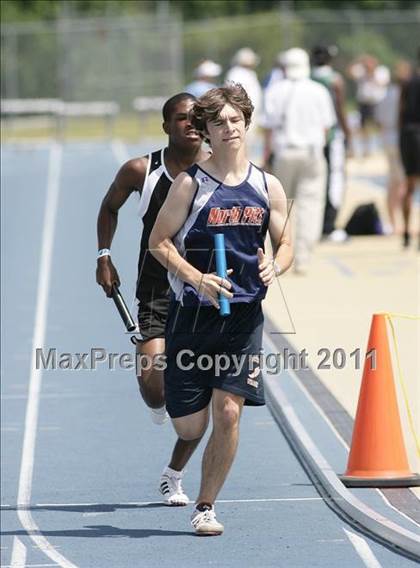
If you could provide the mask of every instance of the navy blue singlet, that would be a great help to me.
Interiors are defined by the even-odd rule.
[[[229,278],[233,286],[233,303],[247,303],[265,298],[267,288],[259,278],[257,248],[263,248],[269,221],[269,202],[266,178],[262,170],[250,163],[247,177],[242,183],[236,186],[225,185],[208,174],[196,164],[186,171],[197,182],[197,189],[187,218],[183,226],[174,238],[174,243],[179,253],[191,264],[203,273],[215,272],[216,268],[214,253],[214,233],[224,233],[228,268],[232,268],[233,272]],[[208,300],[198,295],[194,288],[169,272],[168,278],[176,299],[186,306],[193,306],[198,304],[211,305]]]

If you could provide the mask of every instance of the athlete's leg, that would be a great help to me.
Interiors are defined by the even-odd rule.
[[[179,471],[183,470],[200,442],[207,428],[208,422],[208,409],[205,409],[197,413],[200,417],[195,417],[192,424],[180,429],[180,432],[186,436],[185,440],[180,434],[174,447],[170,462],[168,467],[174,470]],[[174,420],[183,420],[182,418]]]
[[[295,270],[302,273],[306,271],[309,265],[312,249],[321,236],[325,202],[326,161],[322,155],[312,155],[305,151],[306,156],[302,158],[301,164],[295,204],[296,231],[295,252]]]
[[[192,440],[184,440],[179,437],[174,447],[170,462],[168,467],[174,470],[179,471],[183,470],[186,465],[197,447],[201,440],[201,436],[196,439]]]
[[[176,506],[180,506],[188,504],[189,500],[182,487],[183,470],[199,443],[207,427],[208,421],[208,407],[202,410],[189,416],[174,419],[173,422],[179,436],[174,448],[169,465],[164,470],[161,477],[159,489],[162,494],[167,505]]]
[[[137,342],[136,350],[137,352],[137,379],[141,395],[147,406],[154,409],[163,407],[165,403],[164,388],[163,371],[158,369],[153,363],[156,356],[164,353],[165,349],[165,342],[164,338],[154,338],[147,341]]]
[[[413,195],[415,191],[416,183],[416,176],[407,176],[406,181],[406,188],[402,204],[404,224],[404,240],[403,242],[404,246],[408,246],[410,242],[410,236],[409,229],[411,213],[412,205]]]
[[[173,418],[172,421],[174,427],[179,437],[180,438],[185,441],[194,441],[201,438],[204,434],[207,428],[209,419],[209,410],[208,406],[201,410],[189,415],[177,418]]]
[[[178,471],[184,468],[201,440],[207,428],[209,419],[209,412],[208,407],[200,411],[186,417],[176,418],[172,420],[174,427],[179,437],[174,448],[169,467]]]
[[[208,420],[208,411],[206,409],[195,414],[200,414],[199,419],[195,418],[193,421],[197,429],[191,428],[187,431],[186,428],[179,431],[185,435],[189,435],[188,439],[183,439],[179,437],[174,447],[170,462],[163,472],[160,481],[160,491],[164,498],[165,504],[173,506],[180,506],[187,505],[189,500],[182,487],[182,483],[183,471],[196,448],[201,440],[207,426]]]
[[[327,222],[327,232],[333,233],[336,229],[335,225],[337,216],[344,200],[345,186],[345,150],[344,135],[340,129],[335,134],[329,145],[329,170],[327,187],[326,208],[324,216],[324,229]]]
[[[143,363],[144,368],[138,371],[137,378],[141,395],[146,404],[151,408],[160,408],[164,406],[165,402],[164,390],[163,371],[155,368],[151,364],[155,356],[163,353],[165,348],[165,340],[162,338],[155,338],[148,341],[137,343],[137,354],[145,356]],[[181,471],[185,466],[199,443],[208,423],[208,411],[203,411],[202,415],[205,422],[204,428],[198,428],[194,433],[194,437],[179,438],[175,444],[169,465],[170,468],[177,471]]]
[[[328,142],[324,148],[324,154],[326,161],[327,167],[326,182],[325,205],[323,225],[322,235],[330,235],[334,231],[335,227],[335,221],[337,213],[330,200],[330,194],[329,192],[331,180],[331,162],[330,158],[331,150],[331,142]]]
[[[387,198],[387,208],[390,222],[393,232],[396,232],[398,223],[397,216],[402,204],[402,198],[405,188],[405,178],[400,159],[398,147],[389,145],[384,147],[388,163],[388,175]]]
[[[244,402],[244,398],[222,390],[214,389],[212,402],[213,420],[213,430],[203,456],[201,485],[197,503],[213,504],[226,478],[234,459],[238,445],[239,433],[239,422]]]
[[[396,179],[390,178],[388,183],[387,190],[387,206],[388,214],[391,226],[393,231],[396,232],[397,222],[397,214],[401,201],[401,196],[403,195],[404,187],[403,183]]]

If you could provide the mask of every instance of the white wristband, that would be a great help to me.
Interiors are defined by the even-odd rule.
[[[110,256],[111,254],[111,253],[110,249],[104,248],[99,250],[98,253],[97,259],[98,259],[105,256]]]

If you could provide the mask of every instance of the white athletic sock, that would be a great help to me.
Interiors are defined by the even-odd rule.
[[[152,411],[157,414],[165,414],[166,412],[166,405],[161,406],[163,407],[157,408],[151,408]]]
[[[167,465],[163,471],[162,475],[166,475],[170,477],[174,477],[179,479],[182,478],[184,471],[185,470],[178,471],[173,469],[168,466]]]

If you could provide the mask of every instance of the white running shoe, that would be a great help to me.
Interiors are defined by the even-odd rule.
[[[195,509],[191,517],[191,523],[194,528],[197,535],[200,536],[214,536],[221,535],[224,530],[224,526],[217,521],[215,512],[214,507],[206,509],[202,511]]]
[[[335,229],[327,236],[328,240],[337,243],[343,243],[349,240],[349,237],[346,231],[342,229]]]
[[[190,502],[182,487],[182,480],[183,472],[175,472],[169,468],[165,468],[160,480],[159,492],[164,496],[164,503],[168,506],[186,506]]]
[[[163,407],[154,409],[150,408],[151,413],[151,417],[154,424],[161,425],[162,425],[168,421],[169,417],[169,416],[166,410],[166,406],[164,405]]]

